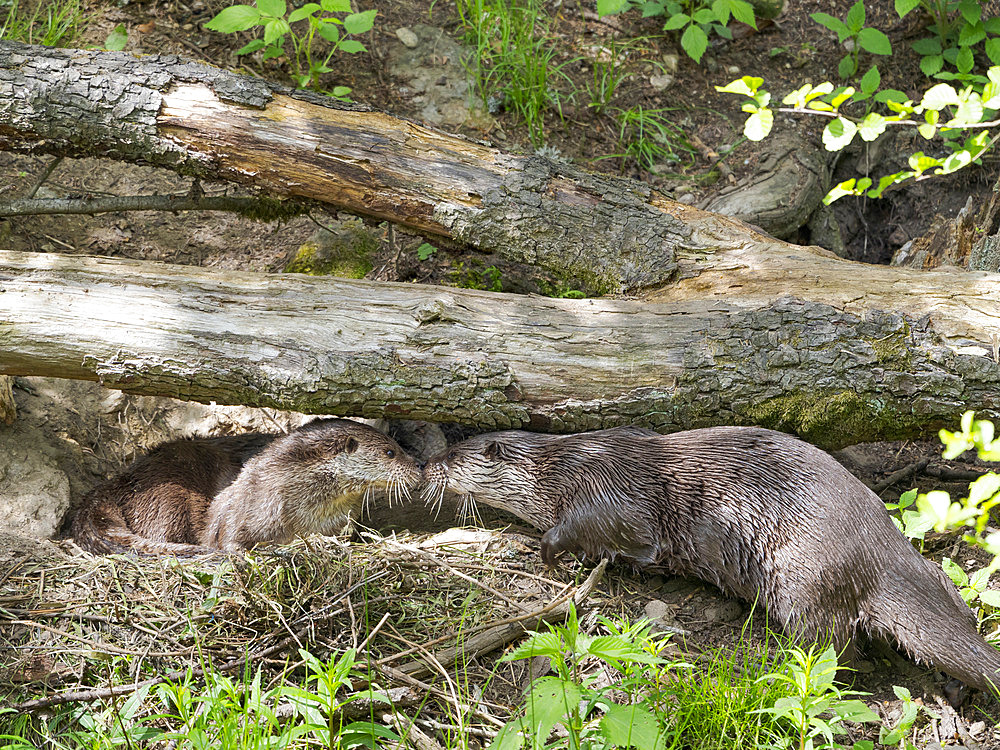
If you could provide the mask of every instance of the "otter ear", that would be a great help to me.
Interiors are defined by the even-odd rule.
[[[495,441],[493,441],[485,445],[484,454],[488,459],[502,461],[507,460],[509,456],[508,446],[503,443]]]
[[[352,437],[347,437],[342,452],[347,453],[352,453],[356,451],[358,447],[358,443],[356,439]]]

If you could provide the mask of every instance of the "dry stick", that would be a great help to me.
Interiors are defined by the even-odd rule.
[[[177,657],[191,654],[189,649],[182,652],[153,652],[141,653],[125,649],[109,644],[96,642],[56,628],[29,620],[10,620],[10,624],[38,628],[68,639],[77,641],[95,650],[125,656],[135,656],[144,657],[148,656],[161,657]]]
[[[499,625],[464,640],[462,644],[448,648],[434,654],[435,659],[442,664],[452,664],[460,653],[473,658],[504,646],[524,633],[526,629],[516,620],[503,625]],[[568,614],[571,603],[579,605],[589,596],[604,573],[608,562],[605,558],[592,572],[572,596],[568,595],[559,602],[554,602],[521,619],[537,618],[538,622],[547,622],[563,618]],[[425,677],[434,671],[421,661],[414,661],[403,665],[399,669],[410,676]]]
[[[880,494],[884,490],[898,482],[903,480],[910,476],[914,475],[918,472],[924,470],[930,462],[929,458],[911,464],[890,474],[882,480],[873,485],[872,489],[876,494]]]
[[[417,750],[445,750],[439,743],[416,726],[414,721],[394,713],[386,713],[381,716],[384,723],[392,726],[400,736]]]
[[[258,213],[267,217],[277,209],[283,215],[302,210],[293,207],[291,203],[279,209],[265,204],[260,199],[223,196],[209,196],[193,197],[189,195],[130,196],[96,197],[77,199],[44,199],[26,198],[0,202],[0,217],[64,214],[93,214],[109,212],[148,210],[175,212],[185,210],[227,211],[243,215]],[[282,205],[275,201],[275,206]]]

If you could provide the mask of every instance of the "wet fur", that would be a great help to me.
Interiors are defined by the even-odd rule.
[[[930,664],[965,682],[984,689],[1000,681],[1000,654],[977,633],[975,617],[941,569],[921,556],[895,528],[879,498],[825,452],[786,434],[757,428],[717,427],[665,435],[632,427],[557,437],[517,431],[494,433],[466,440],[428,462],[424,472],[428,496],[435,499],[447,488],[480,503],[502,508],[543,529],[542,555],[551,564],[562,551],[581,552],[591,558],[621,557],[641,567],[659,566],[673,573],[700,577],[747,601],[759,599],[790,634],[807,641],[828,638],[842,649],[858,631],[895,641],[916,661]]]
[[[166,443],[132,463],[122,474],[97,487],[82,501],[69,530],[80,546],[94,553],[133,551],[145,553],[196,554],[216,549],[232,552],[261,543],[282,543],[308,533],[334,534],[345,526],[351,515],[376,487],[389,489],[391,497],[406,494],[420,479],[418,466],[390,438],[368,426],[347,420],[327,419],[314,421],[286,435],[254,434]]]

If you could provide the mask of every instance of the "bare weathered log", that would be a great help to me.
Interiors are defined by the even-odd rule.
[[[967,407],[996,415],[1000,393],[1000,369],[993,337],[1000,324],[1000,285],[995,275],[962,274],[962,294],[955,293],[956,274],[872,268],[871,292],[846,303],[831,271],[852,265],[815,251],[787,246],[783,261],[789,282],[808,277],[816,286],[816,299],[740,295],[738,287],[758,270],[752,267],[718,271],[733,290],[730,300],[711,291],[726,285],[712,278],[705,295],[673,300],[553,299],[436,287],[230,272],[121,260],[0,252],[0,372],[97,380],[123,391],[219,402],[277,406],[308,412],[458,421],[481,427],[572,431],[635,423],[666,431],[716,423],[754,423],[795,431],[826,447],[879,437],[912,435],[950,423]]]

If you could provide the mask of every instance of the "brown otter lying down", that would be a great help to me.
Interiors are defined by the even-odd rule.
[[[389,490],[390,497],[407,495],[420,479],[419,467],[391,438],[364,424],[338,418],[313,421],[286,435],[251,434],[217,438],[182,440],[161,445],[126,468],[123,473],[92,490],[82,502],[71,525],[71,534],[83,548],[99,553],[132,550],[149,553],[194,554],[213,548],[231,552],[263,543],[285,543],[305,534],[336,534],[375,489]]]
[[[758,428],[718,427],[661,435],[634,426],[566,436],[511,431],[486,434],[461,442],[427,463],[425,497],[436,502],[446,489],[464,496],[467,504],[482,503],[506,510],[543,530],[542,556],[550,565],[562,551],[581,552],[590,557],[621,557],[641,567],[658,566],[676,574],[700,577],[747,601],[761,600],[771,617],[797,638],[815,640],[830,638],[840,650],[858,631],[897,641],[914,660],[930,664],[980,689],[1000,682],[1000,654],[977,633],[975,617],[941,569],[921,556],[892,524],[882,500],[826,453],[787,434]]]

